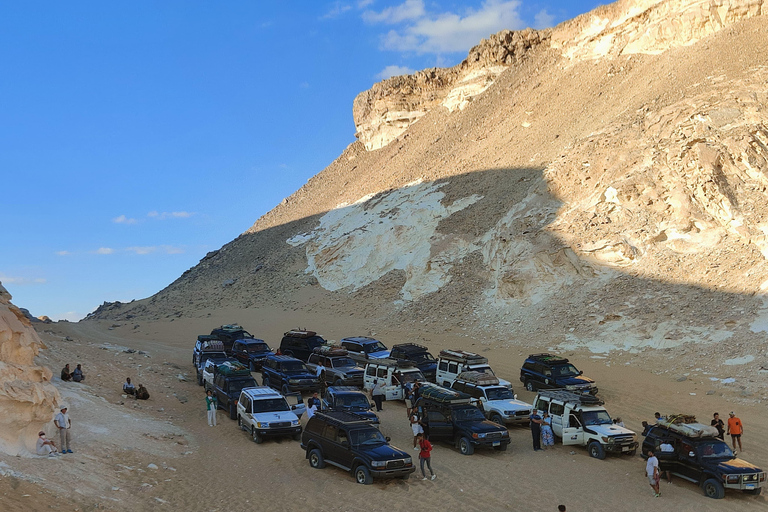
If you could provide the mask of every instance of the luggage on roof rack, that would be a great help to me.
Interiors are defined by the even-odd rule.
[[[224,351],[225,349],[224,345],[222,341],[217,339],[212,339],[203,342],[201,346],[201,350],[206,351]]]
[[[538,394],[543,397],[559,400],[567,403],[591,406],[597,406],[604,405],[604,401],[593,395],[585,393],[576,393],[564,390],[540,390]]]
[[[234,331],[232,332],[240,331],[244,330],[243,327],[237,324],[226,324],[221,326],[218,328],[224,331]]]
[[[708,437],[717,437],[719,433],[715,427],[698,423],[694,415],[684,415],[669,415],[665,420],[660,420],[658,424],[661,426],[691,438]]]
[[[488,363],[488,359],[485,357],[475,353],[459,350],[451,350],[445,349],[440,351],[438,358],[456,361],[468,364],[484,364]]]
[[[499,379],[494,375],[489,373],[474,371],[467,371],[459,374],[455,380],[459,380],[472,383],[480,386],[493,385],[499,385]]]
[[[237,376],[250,376],[250,372],[249,368],[242,364],[238,362],[232,361],[227,361],[217,366],[217,372],[218,372],[224,375]]]
[[[431,383],[423,383],[420,388],[419,394],[420,398],[434,401],[434,402],[451,404],[464,403],[470,403],[471,399],[470,395],[449,388],[445,388]]]
[[[323,355],[331,357],[346,356],[348,355],[348,350],[340,346],[327,344],[328,345],[322,345],[313,349],[313,352]]]
[[[285,331],[284,336],[296,337],[301,338],[308,338],[316,336],[316,332],[303,329],[293,329],[286,332]]]
[[[534,354],[530,355],[528,359],[534,360],[542,362],[553,363],[568,363],[569,361],[568,359],[561,356],[556,355],[548,353],[540,353],[538,354]]]

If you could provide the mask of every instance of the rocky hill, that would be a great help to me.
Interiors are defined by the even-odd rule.
[[[126,304],[105,304],[90,317],[116,320],[204,315],[212,308],[256,308],[265,303],[341,317],[352,314],[372,325],[395,325],[433,332],[464,330],[480,341],[492,339],[537,348],[557,347],[636,352],[651,347],[665,351],[645,354],[669,371],[708,371],[725,363],[763,388],[768,305],[762,297],[768,286],[768,196],[768,88],[768,22],[763,1],[635,0],[606,5],[548,31],[503,32],[478,45],[459,66],[390,79],[357,96],[353,109],[359,137],[335,161],[232,242],[215,251],[154,297]]]

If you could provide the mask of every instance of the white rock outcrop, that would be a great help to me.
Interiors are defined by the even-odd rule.
[[[11,303],[11,296],[0,283],[0,452],[12,455],[25,455],[35,452],[37,433],[43,426],[50,423],[60,399],[58,391],[51,383],[52,374],[50,369],[35,365],[34,360],[43,344],[27,318],[22,311]]]

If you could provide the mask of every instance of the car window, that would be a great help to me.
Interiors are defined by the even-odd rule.
[[[278,411],[288,411],[291,409],[285,399],[281,397],[279,398],[256,400],[253,403],[253,412],[258,413]]]
[[[336,425],[327,424],[325,428],[324,435],[324,437],[331,440],[335,440],[337,437],[337,431],[338,429]]]
[[[387,369],[386,367],[382,367],[377,369],[377,377],[380,378],[386,378],[387,376]]]
[[[612,421],[607,411],[587,411],[582,413],[582,417],[585,425],[589,426],[590,425],[612,424]]]
[[[367,429],[365,430],[355,430],[350,432],[351,440],[351,444],[354,446],[375,446],[385,444],[387,442],[385,438],[378,429]]]
[[[553,403],[550,405],[550,409],[549,414],[554,415],[561,416],[564,412],[564,404]]]
[[[353,360],[347,357],[338,357],[331,360],[333,367],[337,368],[342,367],[351,367],[356,365]]]
[[[549,407],[549,401],[546,399],[539,397],[537,400],[536,405],[536,409],[542,411],[547,411],[548,413]]]
[[[439,367],[438,367],[440,371],[447,371],[448,369],[448,362],[444,361],[441,360],[439,363]]]
[[[489,388],[485,390],[488,400],[509,400],[514,399],[514,395],[512,391],[508,388],[502,386],[500,387]]]
[[[454,362],[455,363],[449,363],[448,368],[448,372],[451,373],[458,373],[458,364]]]
[[[428,422],[444,423],[449,421],[446,416],[439,411],[427,411],[427,418]]]
[[[346,430],[342,429],[338,429],[337,431],[337,435],[336,440],[338,443],[348,443],[348,438]]]
[[[366,375],[373,377],[377,376],[376,375],[376,367],[372,366],[369,365],[366,369]]]
[[[317,354],[311,354],[308,360],[309,363],[316,364],[320,364],[320,360],[319,362],[320,356]]]
[[[455,381],[452,385],[451,387],[456,390],[458,391],[465,392],[466,387],[464,383],[460,381]]]

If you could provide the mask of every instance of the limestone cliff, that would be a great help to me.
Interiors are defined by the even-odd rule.
[[[11,296],[0,283],[0,451],[12,455],[34,453],[38,430],[51,421],[60,398],[58,391],[51,383],[52,374],[50,369],[35,365],[34,360],[43,344],[24,313],[10,302]]]

